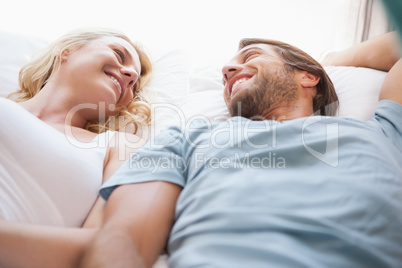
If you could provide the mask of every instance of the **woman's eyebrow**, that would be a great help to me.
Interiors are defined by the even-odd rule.
[[[121,48],[126,56],[128,57],[130,61],[135,62],[133,58],[131,53],[128,51],[126,47],[121,44],[117,43],[114,43],[114,45],[116,45],[120,47],[121,47]],[[138,68],[138,66],[135,67]],[[138,70],[137,71],[138,73]]]
[[[125,55],[131,59],[129,60],[133,60],[133,59],[130,52],[123,46],[119,44],[116,45],[118,45],[122,48]]]
[[[131,59],[129,60],[133,60],[131,53],[128,51],[126,47],[121,44],[117,42],[116,43],[112,43],[112,45],[118,46],[121,50],[122,49],[125,55]]]

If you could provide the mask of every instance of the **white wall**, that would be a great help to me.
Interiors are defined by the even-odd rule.
[[[334,34],[337,23],[336,12],[341,1],[327,0],[141,0],[71,0],[67,1],[47,0],[8,0],[0,0],[0,30],[25,33],[43,38],[50,41],[70,30],[79,27],[96,26],[112,28],[116,28],[125,32],[134,40],[139,40],[156,56],[167,50],[178,47],[189,47],[194,62],[212,62],[224,63],[236,50],[239,39],[243,37],[262,37],[282,40],[293,44],[307,51],[315,57],[319,56],[322,51],[332,49]]]

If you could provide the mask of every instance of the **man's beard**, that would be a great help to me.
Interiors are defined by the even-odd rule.
[[[279,118],[265,118],[264,116],[268,115],[270,111],[280,107],[292,105],[298,97],[296,96],[297,86],[294,80],[294,74],[293,70],[282,69],[282,70],[273,74],[266,74],[258,82],[253,84],[249,88],[244,88],[231,99],[228,106],[229,112],[231,116],[241,116],[253,120],[275,120]]]

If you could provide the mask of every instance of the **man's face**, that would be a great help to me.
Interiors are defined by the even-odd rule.
[[[297,87],[294,80],[294,72],[288,68],[285,68],[282,58],[277,53],[272,46],[265,44],[254,44],[245,47],[239,51],[231,61],[222,68],[224,86],[224,98],[231,116],[242,116],[250,119],[261,120],[263,115],[269,114],[270,111],[282,107],[280,106],[288,105],[296,100]]]

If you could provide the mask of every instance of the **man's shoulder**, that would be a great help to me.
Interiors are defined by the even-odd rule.
[[[385,127],[386,126],[387,128],[391,127],[398,130],[401,134],[402,132],[402,104],[400,104],[394,101],[390,100],[384,100],[380,101],[375,111],[375,115],[373,119],[374,120],[378,122]]]
[[[395,101],[391,100],[380,100],[378,104],[376,110],[376,111],[380,109],[384,109],[398,112],[402,112],[402,104],[399,103]]]

